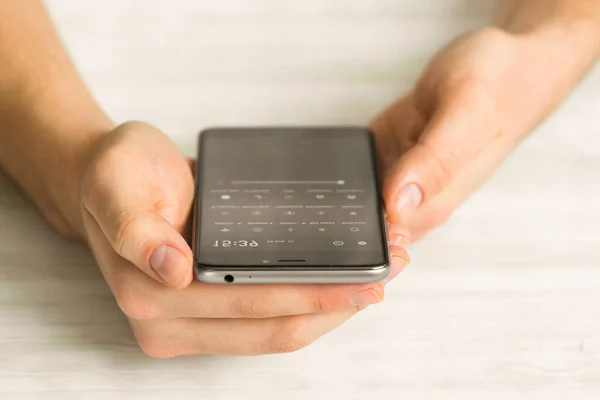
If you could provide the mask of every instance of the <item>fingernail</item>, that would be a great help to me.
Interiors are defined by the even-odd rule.
[[[389,244],[395,246],[405,247],[409,245],[410,241],[405,237],[398,235],[391,234],[390,237]]]
[[[423,195],[419,187],[415,183],[410,183],[402,188],[399,192],[397,196],[396,210],[402,222],[408,221],[421,203],[423,198]]]
[[[167,245],[162,245],[155,249],[151,256],[149,261],[150,265],[165,282],[167,284],[171,286],[175,286],[182,280],[187,268],[187,260],[179,251]]]
[[[408,265],[408,261],[401,258],[400,257],[392,256],[392,263],[391,272],[388,276],[383,282],[384,285],[386,285],[391,281],[397,277]]]
[[[352,305],[357,306],[366,306],[378,303],[383,300],[381,296],[372,288],[369,288],[356,293],[352,297],[351,301]]]

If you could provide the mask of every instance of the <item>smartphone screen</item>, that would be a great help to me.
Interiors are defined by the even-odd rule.
[[[372,134],[368,130],[359,128],[254,128],[250,129],[216,129],[203,132],[200,136],[197,172],[197,191],[195,247],[196,262],[212,267],[281,267],[302,265],[309,267],[351,267],[384,265],[387,260],[387,246],[374,155]]]

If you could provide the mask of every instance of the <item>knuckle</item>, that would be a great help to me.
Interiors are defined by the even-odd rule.
[[[126,136],[127,135],[132,135],[141,130],[145,131],[150,130],[158,130],[155,127],[145,122],[137,120],[133,120],[122,123],[115,130],[118,134]]]
[[[333,306],[332,305],[333,302],[331,298],[327,293],[327,286],[317,288],[317,292],[311,299],[311,307],[314,313],[324,313],[332,310]]]
[[[144,211],[138,211],[122,210],[116,218],[116,228],[114,232],[111,236],[111,243],[115,252],[124,258],[143,268],[144,260],[140,260],[140,256],[149,255],[152,249],[152,242],[148,233],[151,228],[152,220],[152,214]]]
[[[437,168],[437,172],[434,176],[436,180],[436,186],[439,187],[445,186],[452,179],[453,173],[455,166],[459,160],[451,151],[447,153],[443,156],[436,151],[432,151],[431,154],[432,158],[435,160],[435,164]]]
[[[139,230],[139,219],[135,217],[129,213],[124,211],[118,218],[117,228],[115,234],[113,242],[113,247],[116,252],[121,255],[125,257],[125,253],[127,249],[130,238],[134,237],[135,233]]]
[[[82,177],[80,189],[83,199],[94,201],[99,196],[106,196],[111,188],[107,183],[111,181],[116,171],[120,170],[121,161],[122,157],[118,148],[105,144],[102,145],[93,156]]]
[[[295,318],[282,323],[268,339],[266,353],[288,353],[295,352],[302,349],[307,346],[310,342],[302,335],[299,324],[295,322]]]
[[[97,183],[99,180],[99,174],[98,167],[96,162],[92,162],[88,167],[84,173],[80,185],[80,195],[85,205],[91,203],[96,197],[98,187]]]
[[[166,314],[163,306],[145,291],[135,287],[129,282],[119,282],[114,285],[113,291],[118,305],[125,315],[136,320],[147,320],[163,318]]]
[[[456,169],[461,161],[459,156],[454,152],[449,149],[442,154],[440,152],[435,146],[430,144],[427,142],[423,142],[422,145],[428,160],[428,167],[432,173],[428,174],[429,183],[433,191],[436,192],[447,185],[451,180]]]

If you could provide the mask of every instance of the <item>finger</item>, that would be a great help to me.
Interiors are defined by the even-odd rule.
[[[326,313],[352,306],[366,307],[381,302],[384,298],[384,281],[375,283],[361,284],[309,285],[217,285],[195,282],[175,295],[157,284],[154,290],[146,290],[135,293],[125,293],[125,299],[135,298],[138,300],[132,306],[147,310],[160,310],[160,315],[152,314],[147,316],[136,314],[136,310],[123,310],[130,316],[157,318],[174,318],[183,317],[206,318],[268,318],[292,315]],[[398,246],[390,246],[392,263],[388,281],[395,276],[409,263],[410,259],[405,250]],[[133,289],[140,286],[130,285]]]
[[[489,122],[493,104],[489,97],[477,89],[471,88],[442,102],[436,111],[416,144],[398,160],[390,172],[384,187],[384,198],[389,219],[392,223],[406,225],[419,206],[429,199],[434,197],[447,187],[457,172],[472,160],[489,144],[501,136],[502,132],[490,130]]]
[[[192,246],[193,234],[193,230],[194,224],[192,218],[188,218],[185,223],[181,231],[183,236],[190,247]],[[187,161],[192,175],[195,179],[196,169],[196,160],[188,157]]]
[[[388,240],[389,244],[395,246],[406,247],[410,244],[412,236],[409,227],[405,225],[401,224],[394,224],[387,222]]]
[[[156,287],[167,290],[167,284],[164,280],[150,265],[150,261],[144,263],[140,262],[141,266],[135,265],[126,258],[128,252],[124,250],[115,251],[115,245],[109,241],[107,234],[103,231],[98,222],[90,213],[83,218],[92,251],[101,266],[106,279],[117,298],[122,304],[124,296],[128,298],[127,302],[138,302],[133,298],[127,297],[135,291],[147,293]],[[138,248],[144,253],[149,253],[151,248],[156,248],[153,232],[157,231],[156,226],[149,225],[148,234],[144,233],[145,236],[136,235],[142,238],[140,244],[129,245]],[[175,287],[181,288],[189,284],[192,278],[192,261],[186,261],[189,278],[184,276]],[[138,217],[142,223],[136,222],[139,230],[145,232],[143,223],[155,217],[153,213],[149,217]],[[184,239],[176,236],[170,242],[177,242]],[[186,251],[183,247],[185,245],[179,245],[182,253]],[[160,237],[162,244],[164,237]],[[145,274],[140,273],[141,269]],[[148,259],[152,258],[151,254]]]
[[[347,307],[342,310],[324,314],[301,315],[266,319],[186,319],[150,321],[142,321],[130,320],[134,332],[140,346],[145,353],[153,357],[168,358],[185,355],[217,354],[240,355],[256,355],[293,352],[303,348],[350,318],[359,310],[355,307]]]
[[[397,271],[394,270],[399,270],[403,269],[406,265],[410,264],[410,257],[404,247],[391,245],[389,248],[390,250],[390,254],[392,261],[393,270],[390,276]],[[394,264],[394,262],[398,262],[401,264]]]
[[[391,105],[374,119],[370,125],[371,129],[374,133],[377,153],[378,169],[382,180],[385,180],[386,174],[393,166],[399,157],[406,151],[413,146],[421,133],[425,124],[423,116],[417,111],[414,102],[414,96],[413,92],[408,92],[407,94]]]
[[[105,239],[95,241],[94,251],[98,260],[109,267],[105,272],[105,276],[122,311],[131,318],[139,320],[185,318],[269,318],[292,315],[326,313],[343,309],[350,306],[363,307],[381,302],[384,297],[384,281],[366,284],[288,285],[215,285],[196,281],[186,288],[175,293],[159,283],[140,273],[136,267],[105,249],[111,246]],[[387,280],[396,275],[409,261],[408,255],[401,247],[391,246],[392,261],[402,261],[392,263],[391,270]]]
[[[140,141],[128,134],[116,135],[118,144],[103,153],[86,176],[84,187],[83,201],[86,213],[96,222],[116,253],[136,266],[148,275],[167,286],[180,288],[188,285],[192,279],[192,250],[178,231],[183,228],[185,220],[176,216],[186,216],[193,196],[193,181],[185,158],[181,156],[176,146],[153,128],[144,127],[144,140]],[[130,171],[136,167],[136,174]]]
[[[395,246],[391,245],[390,249],[392,268],[391,272],[387,278],[383,282],[384,285],[386,285],[395,278],[408,266],[410,262],[410,258],[408,254],[404,248],[399,246]]]
[[[242,318],[246,319],[269,318],[293,315],[326,313],[354,306],[363,307],[381,302],[384,297],[383,282],[367,284],[337,285],[218,285],[194,282],[186,288],[175,293],[141,275],[126,276],[121,274],[118,282],[112,281],[111,285],[121,309],[129,316],[136,319],[209,318]]]
[[[108,188],[104,190],[98,190],[86,204],[86,208],[90,215],[96,222],[117,254],[134,264],[148,275],[160,282],[170,287],[178,287],[187,286],[192,278],[192,252],[188,244],[175,228],[160,215],[154,211],[146,208],[142,203],[131,202],[123,191]],[[99,203],[105,204],[102,208]]]
[[[100,263],[105,266],[103,273],[113,292],[119,306],[126,315],[135,320],[172,319],[187,317],[200,318],[241,318],[250,319],[333,312],[350,307],[364,307],[381,302],[384,297],[384,285],[386,281],[368,284],[308,285],[214,285],[196,281],[186,288],[176,293],[140,272],[137,267],[116,255],[98,226],[92,221],[88,227],[88,231],[95,236],[92,247],[94,254]],[[387,282],[400,272],[408,261],[408,256],[403,249],[391,246],[392,261],[398,261],[398,255],[402,258],[401,263],[393,262]]]
[[[196,281],[186,288],[175,293],[160,283],[141,273],[137,267],[116,254],[108,240],[94,219],[86,218],[86,228],[91,237],[92,249],[96,258],[103,267],[102,271],[114,294],[119,306],[126,315],[135,320],[170,319],[186,317],[207,318],[268,318],[290,315],[322,313],[343,309],[350,306],[361,307],[381,302],[384,296],[383,282],[366,284],[332,285],[212,285]],[[398,273],[403,265],[392,263],[392,270],[387,280]],[[392,248],[392,255],[399,254],[402,250]],[[404,258],[408,258],[404,251]]]

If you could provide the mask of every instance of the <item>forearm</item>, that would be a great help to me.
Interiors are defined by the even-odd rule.
[[[91,143],[99,136],[111,129],[113,124],[96,103],[75,70],[55,31],[43,5],[39,0],[0,0],[0,166],[5,169],[33,200],[51,222],[62,230],[76,234],[80,231],[77,209],[78,173]]]
[[[542,28],[551,26],[560,27],[576,27],[593,30],[598,34],[600,30],[600,0],[502,0],[496,18],[497,23],[503,28],[515,33],[533,32]]]
[[[600,55],[600,0],[502,0],[495,24],[515,39],[519,65],[526,77],[522,83],[524,96],[517,102],[522,114],[529,114],[531,118],[522,118],[522,124],[515,129],[522,134],[528,132],[560,104],[573,88],[594,65]]]
[[[525,36],[543,42],[554,48],[555,53],[563,52],[570,53],[582,66],[595,62],[600,56],[600,0],[502,0],[496,18],[496,25],[513,34]]]

